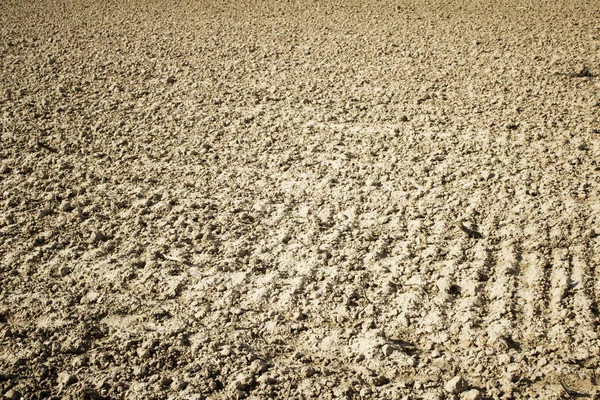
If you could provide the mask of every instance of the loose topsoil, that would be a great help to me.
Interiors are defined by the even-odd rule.
[[[0,5],[0,395],[7,399],[392,399],[551,399],[600,396],[599,304],[600,292],[600,11],[598,1],[471,1],[411,0],[167,1],[1,0]]]

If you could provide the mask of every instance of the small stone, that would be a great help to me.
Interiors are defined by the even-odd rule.
[[[100,395],[96,389],[92,387],[87,386],[83,385],[85,386],[80,387],[76,392],[75,398],[79,399],[94,400],[100,400],[104,399],[104,397]]]
[[[375,178],[369,178],[365,181],[365,185],[369,187],[377,186],[379,185],[379,181]]]
[[[513,382],[513,383],[519,381],[520,377],[520,370],[518,366],[518,365],[513,363],[508,365],[506,370],[504,374],[504,378],[508,381]]]
[[[40,211],[40,217],[43,217],[51,215],[55,212],[54,211],[52,208],[45,208]]]
[[[548,364],[548,362],[547,358],[543,357],[538,360],[537,365],[538,368],[541,368]]]
[[[13,400],[20,400],[22,397],[21,393],[20,393],[17,391],[12,389],[5,392],[3,397],[6,399]]]
[[[167,77],[166,81],[168,84],[172,84],[176,82],[177,80],[174,76],[171,76]]]
[[[302,369],[302,376],[305,378],[309,378],[316,374],[317,372],[314,367],[310,366],[307,366]]]
[[[78,380],[76,376],[68,372],[62,372],[58,374],[58,376],[57,381],[60,386],[65,387],[74,383]]]
[[[76,368],[84,367],[88,364],[88,360],[87,356],[83,355],[73,358],[71,364],[72,366]]]
[[[63,212],[68,212],[72,211],[75,207],[70,201],[63,201],[60,206],[59,209]]]
[[[407,315],[403,313],[398,316],[397,319],[401,326],[406,328],[410,326],[410,321]]]
[[[574,69],[574,72],[576,76],[581,77],[589,76],[591,75],[588,69],[584,64],[580,63],[581,64],[577,64]]]
[[[418,361],[416,357],[409,357],[406,362],[407,365],[411,367],[416,367],[418,365]]]
[[[251,363],[250,368],[253,373],[257,375],[264,373],[268,368],[268,367],[267,363],[262,360],[258,359],[256,360],[255,360]]]
[[[257,378],[257,380],[260,384],[267,385],[276,385],[279,381],[278,379],[268,374],[264,374]]]
[[[279,235],[278,240],[279,238],[279,242],[286,244],[291,240],[291,236],[286,232]]]
[[[82,296],[80,300],[80,304],[93,304],[98,302],[101,297],[101,293],[94,291],[90,291],[84,296]]]
[[[500,354],[498,357],[498,362],[501,364],[509,364],[511,360],[511,359],[510,355],[506,354]]]
[[[201,238],[202,241],[207,243],[211,243],[215,241],[215,236],[209,231],[208,231],[204,233]]]
[[[68,266],[64,265],[60,267],[59,267],[58,271],[60,276],[63,277],[67,276],[71,271],[71,270]]]
[[[236,378],[234,382],[234,387],[238,390],[243,391],[245,390],[253,384],[254,380],[254,379],[251,375],[243,373],[241,373],[236,376]]]
[[[136,349],[136,354],[137,352],[138,357],[144,360],[151,358],[152,354],[152,349],[150,348],[145,348],[141,347]]]
[[[186,386],[187,388],[187,383],[178,379],[175,379],[170,385],[171,390],[176,391],[180,391],[185,390]]]
[[[384,344],[381,349],[383,354],[387,357],[391,355],[396,349],[392,346],[388,344]]]
[[[476,389],[472,389],[470,390],[462,393],[460,397],[461,400],[481,400],[482,396],[480,391]]]
[[[422,398],[424,400],[443,400],[445,397],[441,391],[442,390],[436,389],[435,389],[425,392]]]
[[[13,360],[13,365],[15,366],[19,366],[26,365],[28,360],[26,358],[22,357],[15,357]]]
[[[11,225],[15,223],[15,218],[13,213],[11,212],[5,216],[5,221],[7,225]]]
[[[139,366],[134,366],[132,370],[133,375],[137,377],[143,376],[147,374],[147,369],[146,367],[142,365],[137,365]]]
[[[173,381],[173,379],[169,377],[162,377],[159,382],[160,386],[165,388],[170,386]]]
[[[465,391],[467,388],[467,382],[459,375],[457,375],[445,384],[444,389],[449,393],[454,394],[458,394]]]
[[[237,258],[242,258],[248,255],[249,253],[248,249],[240,248],[238,249],[237,249],[235,254]]]
[[[104,241],[107,239],[105,235],[100,231],[96,231],[91,234],[91,238],[90,238],[93,243]]]
[[[390,381],[390,379],[383,375],[377,375],[371,379],[371,383],[376,386],[383,386],[389,383]]]
[[[231,347],[226,345],[221,349],[220,353],[223,357],[227,357],[231,356],[235,354],[232,348]]]

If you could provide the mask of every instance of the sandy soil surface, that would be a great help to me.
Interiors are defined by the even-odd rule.
[[[6,399],[235,399],[481,399],[599,397],[600,205],[600,10],[596,1],[296,1],[167,1],[2,0],[0,4],[0,393]]]

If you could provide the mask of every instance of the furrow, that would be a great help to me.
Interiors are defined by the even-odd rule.
[[[599,280],[594,276],[595,270],[594,265],[589,256],[589,243],[585,246],[576,246],[574,248],[571,260],[572,266],[570,287],[573,292],[573,318],[579,323],[582,333],[588,337],[597,337],[598,317],[598,307],[594,291],[594,286]]]
[[[514,299],[518,284],[515,274],[518,274],[520,267],[520,247],[511,242],[503,242],[497,252],[493,270],[493,276],[488,285],[489,309],[486,317],[488,336],[493,340],[501,338],[510,339],[511,342],[515,340],[514,336],[515,332],[515,320]]]
[[[493,252],[486,246],[484,242],[478,242],[473,249],[472,261],[466,265],[471,266],[462,275],[458,282],[461,289],[461,299],[456,303],[457,311],[457,322],[461,324],[461,337],[465,340],[472,340],[472,334],[474,329],[480,329],[483,324],[483,317],[487,312],[487,293],[484,289],[484,284],[489,280],[490,268],[493,263]]]
[[[516,294],[517,300],[521,305],[521,314],[520,326],[522,330],[523,338],[526,343],[530,343],[534,347],[543,336],[547,325],[544,317],[544,313],[547,308],[547,291],[549,287],[549,278],[548,273],[549,261],[547,256],[541,251],[535,242],[529,246],[523,246],[521,274],[519,276],[518,289]]]
[[[554,341],[559,341],[563,343],[570,343],[572,339],[568,331],[568,324],[564,323],[569,316],[569,290],[571,283],[571,270],[570,255],[568,249],[562,248],[556,248],[552,250],[552,257],[551,268],[549,272],[550,276],[549,305],[546,310],[546,317],[550,324],[550,329],[548,333],[549,338]]]

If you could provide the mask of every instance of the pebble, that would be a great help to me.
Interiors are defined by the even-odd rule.
[[[43,217],[51,215],[55,212],[54,211],[52,208],[48,207],[49,208],[45,208],[40,211],[40,217]]]
[[[407,315],[405,314],[400,314],[397,318],[398,321],[402,327],[409,327],[410,325],[410,320],[409,320]]]
[[[576,76],[585,76],[589,73],[587,68],[584,64],[580,63],[575,66],[574,71]]]
[[[271,376],[268,374],[264,374],[257,378],[257,380],[258,382],[265,385],[274,385],[278,383],[280,381],[275,377]]]
[[[498,357],[498,362],[501,364],[509,364],[511,360],[511,359],[510,355],[506,354],[500,354]]]
[[[449,393],[454,394],[458,394],[465,391],[467,388],[467,382],[459,375],[457,375],[445,384],[444,389]]]
[[[146,348],[139,348],[135,350],[137,351],[136,352],[138,356],[138,357],[144,360],[151,358],[152,354],[152,349]]]
[[[173,382],[173,379],[169,377],[162,377],[161,379],[160,377],[159,384],[160,386],[165,388],[170,386]]]
[[[62,212],[68,212],[72,211],[75,207],[70,201],[66,201],[62,202],[59,208]]]
[[[224,346],[221,351],[220,354],[224,357],[228,357],[235,354],[233,350],[230,346]]]
[[[378,186],[379,184],[379,183],[378,179],[374,178],[369,178],[365,181],[365,185],[368,187]]]
[[[216,238],[215,237],[210,231],[206,231],[202,236],[201,240],[206,243],[210,243],[214,242]]]
[[[234,387],[238,390],[243,391],[249,387],[250,386],[251,386],[254,381],[254,378],[249,374],[241,373],[236,376],[236,378],[234,382]]]
[[[88,365],[88,360],[87,356],[83,355],[73,358],[71,364],[72,366],[76,368],[84,367]]]
[[[240,248],[238,249],[237,249],[235,253],[236,257],[241,258],[242,258],[248,255],[249,253],[248,249]]]
[[[472,389],[470,390],[462,393],[460,397],[461,400],[480,400],[482,399],[482,395],[480,391],[476,389]]]
[[[262,360],[258,359],[256,360],[255,360],[251,363],[250,368],[253,373],[257,375],[259,375],[265,372],[268,368],[268,367],[267,363]]]
[[[65,387],[74,383],[77,382],[77,377],[74,375],[68,372],[62,372],[58,374],[57,382],[60,386]]]
[[[171,383],[170,386],[171,390],[176,391],[176,392],[179,391],[185,390],[186,386],[187,388],[187,383],[178,379],[174,379]]]
[[[286,232],[283,233],[278,236],[278,239],[280,243],[286,244],[291,240],[291,236]]]
[[[12,389],[5,392],[3,397],[6,399],[13,400],[20,400],[22,397],[21,393]]]
[[[15,223],[15,218],[13,213],[8,213],[5,217],[5,221],[7,225],[11,225]]]
[[[381,349],[383,354],[387,357],[391,355],[395,350],[396,349],[392,346],[388,344],[384,344]]]
[[[302,369],[302,376],[305,378],[309,378],[316,374],[317,372],[315,368],[311,366],[307,366]]]
[[[93,243],[101,242],[106,240],[106,236],[100,231],[96,231],[92,233],[90,238]]]
[[[416,367],[418,365],[418,361],[416,357],[409,357],[406,362],[407,365],[411,367]]]
[[[509,382],[516,382],[520,379],[520,375],[518,371],[507,369],[507,370],[504,374],[504,378]]]

